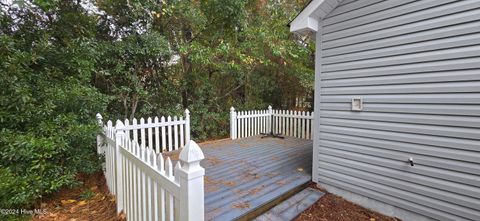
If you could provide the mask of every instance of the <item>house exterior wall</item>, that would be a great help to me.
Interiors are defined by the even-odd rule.
[[[384,1],[368,0],[345,0],[325,18],[320,22],[316,36],[317,46],[314,153],[313,162],[313,181],[363,205],[409,220],[416,216],[404,215],[410,213],[440,220],[480,220],[480,0],[453,1],[439,0],[388,0]],[[351,111],[351,98],[363,98],[363,111]],[[386,211],[392,208],[402,211],[397,213]],[[410,166],[408,158],[413,158],[414,166]],[[384,206],[372,205],[379,203]]]

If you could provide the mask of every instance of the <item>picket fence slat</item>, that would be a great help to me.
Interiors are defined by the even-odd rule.
[[[248,132],[249,128],[249,118],[245,118],[243,119],[244,121],[244,126],[245,124],[244,131],[244,137],[248,137],[249,136]],[[243,115],[245,116],[249,114],[245,111]]]
[[[157,221],[158,221],[158,204],[157,197],[158,192],[157,190],[157,186],[156,182],[152,179],[150,182],[152,194],[151,195],[151,199],[152,207],[151,205],[152,211],[152,220]],[[150,159],[150,164],[153,168],[157,168],[156,159],[156,153],[154,152],[153,151],[149,157]]]
[[[155,149],[156,153],[159,153],[161,150],[160,144],[159,127],[157,127],[159,126],[155,127],[155,132],[154,130],[155,136]],[[158,124],[159,120],[158,117],[155,117],[154,119],[154,123],[157,124]]]
[[[166,206],[167,220],[169,221],[173,221],[173,198],[174,198],[171,192],[167,192],[167,199]],[[173,174],[171,158],[167,157],[165,168],[166,173],[166,177],[171,180],[173,179]],[[170,138],[169,141],[171,140]]]
[[[167,150],[166,147],[167,147],[166,142],[166,129],[165,127],[167,126],[163,125],[165,126],[161,126],[162,130],[162,152],[166,151]],[[162,115],[161,119],[161,123],[165,123],[165,119]]]
[[[147,220],[147,204],[146,197],[147,199],[146,186],[146,175],[144,171],[142,169],[141,176],[141,195],[142,209],[143,220]],[[142,148],[140,152],[140,158],[144,163],[145,161],[145,154],[146,150],[144,146],[142,146]]]
[[[162,187],[160,182],[157,182],[158,188],[160,190],[159,203],[159,209],[160,209],[159,213],[160,217],[158,218],[163,221],[165,220],[165,210],[166,206],[165,201],[165,189]],[[162,155],[160,154],[159,153],[157,160],[157,169],[161,174],[165,173],[164,170],[164,160]]]
[[[139,167],[135,166],[134,179],[134,183],[135,205],[136,207],[134,211],[136,219],[137,220],[139,220],[141,216],[141,204],[137,202],[140,202],[140,189],[139,185],[140,177],[140,171]],[[133,153],[136,158],[138,155],[137,150],[138,152],[138,143],[135,143],[134,146]],[[131,159],[137,159],[135,158],[131,157],[133,158]]]
[[[145,138],[145,128],[143,127],[141,128],[140,129],[140,133],[141,137],[140,138],[141,140],[139,144],[141,145],[141,147],[145,148],[145,144],[146,146],[145,141],[146,141]],[[140,121],[140,125],[145,125],[145,121],[144,118],[141,118]]]
[[[127,201],[129,205],[127,208],[128,208],[128,211],[133,211],[133,201],[134,203],[133,196],[133,166],[131,162],[126,158],[125,158],[128,163],[128,171],[127,169],[128,177],[127,175],[128,179],[128,201]],[[134,218],[133,213],[128,212],[126,214],[129,220],[134,220]],[[131,151],[131,141],[128,146],[129,146],[128,150]]]
[[[125,127],[128,127],[129,125],[129,120],[127,119],[125,119],[124,122]],[[126,137],[129,141],[130,137],[130,131],[126,131]]]
[[[276,114],[275,112],[273,115],[276,119],[276,123],[275,121],[276,127],[277,129],[275,133],[277,134],[281,134],[281,130],[282,124],[281,117],[279,116],[280,112],[280,110],[276,110]]]
[[[291,129],[290,124],[291,119],[292,118],[286,117],[291,115],[290,112],[291,111],[286,111],[286,115],[285,118],[286,122],[286,126],[285,128],[286,132],[285,135],[287,136],[291,136],[291,132],[290,134]]]
[[[290,118],[291,120],[291,136],[296,137],[296,128],[297,118]],[[297,115],[295,113],[295,111],[291,111],[292,116],[293,115]]]
[[[173,129],[174,133],[173,131],[174,141],[174,148],[177,149],[178,149],[178,136],[179,136],[178,132],[179,134],[178,129],[178,125],[174,124],[176,125],[173,125]],[[177,116],[174,116],[173,120],[176,121],[177,121]]]
[[[153,133],[152,129],[154,128],[150,127],[148,129],[147,127],[148,141],[148,146],[149,148],[153,148]],[[152,124],[152,121],[151,117],[148,117],[147,120],[147,124]]]
[[[250,136],[252,135],[251,132],[251,119],[253,119],[249,116],[253,115],[251,113],[251,111],[247,111],[246,114],[247,119],[246,117],[247,122],[246,131],[247,134],[245,135]]]
[[[241,121],[242,119],[243,130],[243,134],[242,138],[243,137],[247,136],[247,126],[248,128],[247,122],[247,118],[242,118]],[[243,117],[246,113],[244,112],[242,113]]]
[[[288,136],[304,139],[312,139],[312,131],[311,131],[313,120],[313,113],[306,111],[280,110],[275,110],[270,107],[266,110],[257,110],[237,111],[232,107],[230,110],[230,129],[231,139],[243,138],[271,132]]]
[[[138,130],[135,129],[134,131],[133,129],[133,133],[134,141],[138,143]],[[136,127],[137,125],[137,119],[135,118],[133,118],[132,125],[132,127]]]
[[[309,139],[314,139],[311,137],[311,133],[310,132],[312,127],[313,129],[313,119],[308,119],[310,120],[306,120],[310,123],[307,123],[307,127],[306,132],[308,140]],[[314,113],[307,113],[307,116],[309,116],[313,114]]]
[[[171,125],[167,125],[167,130],[168,132],[167,131],[168,142],[167,140],[168,146],[168,151],[172,151],[172,130]],[[167,118],[167,122],[170,123],[172,121],[171,116],[168,116]]]
[[[258,119],[258,117],[252,117],[250,118],[252,123],[251,130],[251,136],[255,136],[256,134],[257,125],[256,124],[256,119]],[[256,115],[255,111],[251,111],[252,115]]]
[[[180,124],[180,130],[179,128],[180,134],[180,146],[183,147],[184,147],[185,140],[184,139],[184,125],[182,124]],[[180,121],[183,121],[183,117],[180,117]]]
[[[247,136],[246,132],[247,128],[245,127],[247,127],[246,120],[245,118],[241,118],[243,119],[239,119],[241,120],[241,124],[243,129],[242,132],[242,136],[240,137],[245,137]],[[243,113],[242,111],[242,116],[245,115],[244,111]]]

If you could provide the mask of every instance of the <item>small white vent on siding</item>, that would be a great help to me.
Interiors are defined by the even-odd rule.
[[[363,109],[363,102],[362,98],[352,98],[351,106],[351,110],[354,111],[362,111]]]

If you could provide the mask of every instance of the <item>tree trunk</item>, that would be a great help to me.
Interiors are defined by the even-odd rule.
[[[183,109],[189,108],[188,107],[188,89],[190,85],[188,80],[190,75],[191,67],[191,65],[188,59],[188,55],[181,55],[182,64],[183,80],[188,85],[183,85],[182,88],[181,97],[182,95],[182,103]]]
[[[135,115],[138,103],[138,95],[136,94],[135,93],[132,97],[131,111],[130,120],[134,120],[133,119]]]

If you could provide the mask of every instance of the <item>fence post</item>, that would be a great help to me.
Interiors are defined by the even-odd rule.
[[[101,114],[97,112],[96,117],[98,124],[101,128],[101,132],[98,134],[97,135],[97,152],[98,154],[102,154],[103,152],[103,137],[104,131],[103,118]]]
[[[115,128],[116,131],[115,136],[115,160],[116,168],[115,172],[116,194],[115,192],[117,203],[117,214],[118,214],[124,209],[123,190],[123,181],[122,160],[123,162],[122,155],[120,149],[125,137],[125,127],[123,123],[119,120],[117,120]]]
[[[180,193],[180,221],[204,221],[204,176],[205,172],[204,168],[200,166],[200,161],[204,159],[204,154],[198,145],[193,140],[189,140],[186,145],[186,146],[181,152],[179,156],[180,161],[182,162],[181,167],[176,170],[176,174],[178,177],[181,190]]]
[[[237,138],[237,131],[236,118],[236,114],[235,109],[236,108],[232,107],[230,109],[230,131],[231,139],[233,140]]]
[[[273,112],[271,104],[270,106],[269,104],[268,109],[269,121],[267,125],[268,125],[268,133],[273,132],[272,124],[273,120]]]

